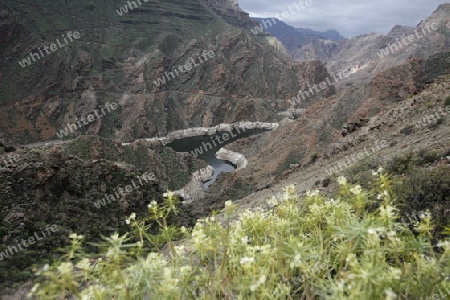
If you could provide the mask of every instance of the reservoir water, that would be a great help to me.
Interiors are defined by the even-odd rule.
[[[206,188],[210,186],[216,180],[218,175],[224,172],[232,172],[236,169],[235,165],[228,161],[220,160],[215,157],[216,152],[226,145],[239,139],[264,132],[266,130],[258,129],[238,129],[240,130],[234,129],[231,131],[227,131],[219,132],[214,135],[209,136],[205,135],[185,138],[176,140],[166,145],[178,152],[187,152],[205,161],[206,163],[214,168],[213,178],[204,184]]]

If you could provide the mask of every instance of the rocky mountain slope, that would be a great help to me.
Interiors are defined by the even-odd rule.
[[[2,0],[0,19],[1,44],[0,71],[0,127],[10,139],[25,143],[37,141],[56,139],[59,131],[109,102],[118,104],[118,109],[77,128],[75,133],[96,134],[125,141],[154,136],[162,136],[171,131],[197,126],[208,126],[237,121],[269,121],[278,109],[286,108],[286,99],[295,95],[304,81],[327,76],[326,68],[316,63],[298,63],[290,61],[278,43],[271,37],[254,36],[247,28],[254,23],[240,10],[235,1],[215,0],[163,1],[151,0],[139,5],[128,6],[121,1],[84,3],[56,1],[49,7],[46,2],[36,1],[32,4],[18,3]],[[30,65],[22,67],[24,59],[30,59]],[[47,49],[54,45],[57,49],[53,52]],[[68,35],[80,37],[71,41]],[[189,71],[183,67],[190,63]],[[246,110],[245,117],[239,114]]]
[[[336,188],[335,178],[339,175],[349,176],[377,169],[396,158],[414,153],[425,160],[434,153],[435,158],[431,159],[425,167],[425,172],[430,172],[435,166],[450,166],[450,102],[445,103],[443,99],[450,97],[450,76],[446,75],[428,84],[426,88],[415,96],[392,105],[370,118],[356,130],[344,137],[338,137],[322,152],[317,152],[317,158],[312,161],[305,160],[304,164],[297,164],[289,171],[269,182],[253,193],[237,201],[241,209],[265,206],[268,199],[273,196],[278,199],[282,197],[280,192],[286,185],[294,184],[300,193],[313,189],[319,189],[322,193],[326,193]],[[383,141],[387,143],[388,147],[376,147]],[[362,153],[362,157],[356,157]]]
[[[356,37],[337,43],[326,41],[312,41],[293,52],[293,58],[302,61],[316,59],[323,61],[332,75],[345,70],[352,72],[352,76],[341,81],[338,86],[344,83],[351,83],[372,78],[377,74],[389,68],[403,63],[411,57],[417,57],[426,58],[436,53],[449,48],[450,44],[450,4],[441,4],[433,14],[421,22],[414,28],[402,26],[395,26],[388,35],[384,35],[373,33],[363,35]]]
[[[227,149],[239,152],[250,158],[246,169],[239,171],[233,178],[234,182],[233,186],[223,199],[230,198],[237,199],[236,195],[242,196],[242,191],[251,188],[255,190],[261,189],[271,185],[281,178],[295,170],[313,165],[319,160],[324,160],[323,164],[327,165],[327,159],[350,148],[353,143],[344,141],[343,137],[369,123],[371,119],[387,110],[397,103],[406,101],[415,95],[423,92],[428,83],[439,81],[440,76],[450,74],[450,52],[440,53],[427,60],[411,60],[403,65],[397,66],[379,74],[370,81],[356,84],[352,87],[347,87],[332,97],[324,98],[308,107],[304,114],[273,131],[260,136],[238,141],[231,145],[227,145]],[[445,92],[440,91],[436,97],[442,100],[446,97]]]
[[[363,157],[390,157],[406,151],[431,148],[445,152],[448,147],[448,113],[419,128],[414,125],[442,107],[449,94],[450,55],[448,41],[449,5],[442,5],[426,22],[437,21],[438,29],[418,40],[417,45],[387,56],[370,67],[355,67],[337,91],[333,85],[327,84],[312,96],[293,103],[291,99],[314,84],[319,85],[332,75],[320,61],[292,62],[274,37],[252,34],[251,27],[255,25],[233,0],[149,1],[126,12],[121,1],[83,3],[56,1],[50,7],[46,1],[14,4],[1,0],[2,8],[0,15],[0,156],[0,208],[0,252],[48,224],[57,224],[58,232],[51,241],[47,240],[0,263],[0,293],[30,278],[32,265],[57,259],[55,248],[66,245],[68,233],[75,231],[95,241],[101,235],[124,230],[125,220],[131,212],[145,214],[150,200],[161,202],[164,191],[182,189],[207,164],[187,153],[178,153],[156,141],[134,140],[159,136],[161,142],[169,132],[196,127],[212,127],[218,124],[247,121],[276,122],[275,130],[241,139],[226,146],[222,152],[235,151],[246,158],[246,167],[220,176],[207,190],[201,190],[181,206],[183,212],[171,222],[177,225],[191,225],[195,220],[223,207],[225,200],[236,200],[243,208],[262,204],[275,190],[288,183],[296,183],[300,191],[316,186],[328,187],[334,166],[368,149],[376,149]],[[328,66],[331,70],[339,69],[347,56],[350,62],[377,51],[404,34],[411,32],[411,28],[397,27],[389,37],[360,37],[351,42],[345,41],[348,53]],[[30,52],[52,43],[63,34],[68,39],[68,31],[79,32],[81,37],[24,68],[19,64]],[[100,201],[129,185],[145,173],[153,173],[155,180],[131,189],[109,205]],[[62,139],[57,138],[62,129],[81,121],[82,117],[89,121]],[[174,69],[192,58],[197,65],[191,64],[192,69],[178,76]],[[154,84],[165,75],[166,83]],[[368,50],[376,43],[377,49]],[[411,58],[408,51],[416,53]]]
[[[262,29],[282,42],[282,43],[290,53],[297,53],[298,49],[311,43],[327,41],[334,41],[336,42],[346,40],[335,30],[329,30],[324,32],[320,32],[309,29],[299,28],[295,28],[276,18],[252,18],[252,20],[256,21]],[[319,56],[311,60],[321,59],[322,57]],[[255,28],[253,28],[254,32]]]
[[[223,123],[246,121],[277,121],[282,118],[276,113],[289,107],[288,99],[296,94],[306,81],[322,80],[330,74],[320,62],[297,63],[291,61],[278,41],[271,37],[254,36],[247,27],[254,24],[234,1],[220,0],[159,1],[151,0],[144,3],[113,1],[70,2],[62,1],[25,3],[0,0],[0,134],[7,142],[1,156],[18,155],[19,160],[0,166],[1,204],[0,253],[48,223],[58,225],[58,234],[52,239],[1,262],[0,291],[30,277],[32,265],[55,258],[56,248],[68,244],[68,232],[76,231],[96,240],[100,235],[123,229],[125,218],[133,211],[145,213],[148,202],[154,199],[160,202],[164,191],[180,189],[191,180],[192,174],[205,167],[205,163],[187,154],[178,154],[163,145],[139,143],[124,147],[119,143],[158,136],[164,136],[173,131],[195,127],[208,127]],[[193,203],[175,223],[189,225],[197,218],[220,206],[216,196],[226,192],[219,184],[208,189],[203,204]],[[106,195],[117,193],[146,172],[152,172],[157,179],[128,193],[112,204],[99,209],[94,205]],[[334,93],[334,86],[324,92],[330,95]],[[225,175],[219,182],[228,182]],[[34,143],[28,147],[19,146]]]
[[[309,37],[315,37],[319,39],[337,41],[341,41],[347,39],[341,35],[338,31],[333,29],[322,32],[317,31],[306,28],[295,28],[296,31],[301,33]]]
[[[32,148],[16,146],[5,141],[0,142],[0,152],[2,157],[13,157],[0,165],[0,251],[1,255],[6,252],[9,256],[0,258],[0,295],[5,294],[7,290],[31,275],[33,263],[50,261],[57,258],[57,248],[69,245],[68,234],[75,232],[82,234],[92,240],[99,240],[101,235],[108,235],[118,231],[122,232],[126,230],[125,217],[134,212],[142,216],[146,215],[147,205],[151,200],[162,201],[163,194],[168,190],[177,190],[188,182],[192,173],[206,166],[205,162],[189,155],[179,154],[167,147],[155,145],[150,146],[138,144],[124,147],[116,142],[93,136],[84,136],[65,144]],[[50,238],[17,252],[8,252],[9,247],[13,247],[24,238],[32,236],[47,224],[56,225],[59,230]],[[173,224],[189,226],[195,223],[195,207],[185,206]]]

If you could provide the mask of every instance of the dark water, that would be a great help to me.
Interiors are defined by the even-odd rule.
[[[228,161],[220,160],[215,157],[216,152],[226,145],[239,139],[264,132],[266,130],[259,129],[245,130],[243,129],[228,131],[220,132],[212,136],[197,136],[175,140],[167,145],[178,152],[187,152],[205,161],[206,163],[214,168],[214,174],[211,180],[205,183],[205,187],[209,187],[214,182],[220,173],[232,172],[236,169],[235,165]]]

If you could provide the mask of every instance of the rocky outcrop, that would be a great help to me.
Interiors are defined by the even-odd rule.
[[[194,180],[200,181],[203,183],[204,183],[210,180],[212,177],[214,173],[214,169],[213,167],[208,165],[207,167],[193,173],[192,175]]]
[[[319,39],[311,39],[306,43],[292,51],[292,55],[295,60],[302,61],[318,60],[323,61],[330,61],[333,57],[339,50],[339,45],[343,42],[338,42],[330,40]]]
[[[345,136],[355,131],[364,126],[368,123],[369,120],[367,119],[359,119],[358,121],[354,122],[350,122],[344,125],[342,130],[341,132],[342,136]]]
[[[305,109],[295,109],[291,108],[285,111],[280,112],[277,114],[286,117],[290,119],[296,119],[306,113],[307,110]]]
[[[225,20],[231,24],[238,27],[248,28],[248,27],[257,25],[257,23],[251,20],[248,13],[243,11],[239,6],[238,2],[235,0],[203,0],[213,11],[219,15]]]
[[[203,199],[206,196],[204,183],[210,180],[214,173],[214,168],[208,165],[208,166],[197,171],[193,173],[190,182],[188,183],[182,188],[178,190],[174,191],[174,195],[180,198],[185,206],[186,205],[192,204],[194,201]]]
[[[4,139],[0,137],[0,155],[2,155],[4,153],[12,152],[16,151],[17,147],[18,146],[13,143]]]
[[[236,172],[237,171],[243,169],[247,167],[248,162],[244,155],[243,155],[239,153],[228,150],[224,148],[222,148],[215,154],[216,158],[226,161],[230,162],[235,165],[237,166]]]

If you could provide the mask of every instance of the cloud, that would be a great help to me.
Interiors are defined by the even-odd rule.
[[[344,37],[351,37],[366,33],[375,32],[385,34],[389,32],[395,25],[401,25],[414,27],[422,20],[426,18],[434,12],[439,4],[446,3],[441,0],[429,0],[425,1],[421,0],[382,0],[374,1],[352,0],[312,0],[312,5],[303,9],[299,12],[283,20],[288,24],[295,27],[310,28],[315,30],[324,31],[330,29],[337,29]],[[272,17],[285,11],[289,11],[289,5],[294,9],[295,4],[305,0],[279,0],[275,2],[272,0],[238,0],[240,7],[245,11],[249,12],[251,17]]]

